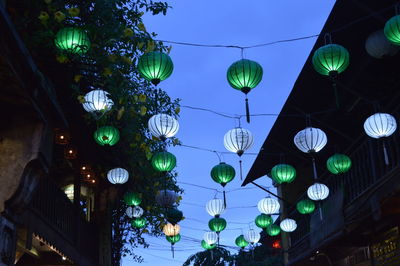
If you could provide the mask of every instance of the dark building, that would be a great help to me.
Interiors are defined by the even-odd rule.
[[[399,55],[395,54],[396,48],[390,47],[390,54],[379,59],[372,57],[365,48],[367,38],[373,33],[382,29],[387,21],[396,14],[395,7],[396,1],[378,1],[338,0],[335,5],[282,110],[264,143],[260,152],[243,185],[249,184],[259,178],[266,178],[272,167],[282,161],[282,152],[284,156],[284,162],[295,166],[297,173],[296,181],[278,187],[278,194],[285,199],[281,213],[281,218],[289,217],[297,221],[297,229],[292,234],[282,233],[287,265],[400,265],[399,227],[400,219],[399,203],[400,199],[400,131],[398,130],[390,137],[377,140],[369,137],[365,134],[363,125],[366,118],[377,112],[388,113],[399,119],[400,95]],[[317,211],[310,215],[303,215],[298,213],[295,206],[298,201],[307,197],[307,188],[314,183],[311,156],[298,150],[293,141],[295,134],[306,127],[307,116],[313,127],[322,129],[327,135],[328,143],[323,150],[316,154],[316,159],[319,182],[326,184],[330,191],[329,197],[321,203],[323,219],[321,220]],[[312,56],[314,51],[325,44],[325,33],[331,33],[333,43],[346,47],[350,54],[350,66],[337,77],[338,107],[331,80],[315,71],[312,64]],[[326,168],[326,160],[336,152],[347,154],[351,158],[353,165],[349,172],[339,175],[332,175]],[[384,141],[387,148],[389,163],[385,163],[382,145]],[[376,49],[381,49],[379,42],[373,44]]]

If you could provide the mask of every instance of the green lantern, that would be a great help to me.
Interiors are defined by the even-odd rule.
[[[235,244],[239,247],[243,249],[245,247],[249,244],[245,239],[243,235],[241,235],[237,237],[235,241]]]
[[[384,28],[384,33],[387,39],[392,43],[396,45],[400,45],[400,15],[396,15],[387,21]]]
[[[330,76],[334,76],[344,71],[348,67],[349,63],[349,53],[346,48],[340,45],[334,44],[328,44],[317,49],[314,53],[312,60],[313,65],[316,71],[320,74]]]
[[[181,240],[181,236],[182,235],[178,234],[174,236],[166,236],[166,240],[172,244],[173,245]]]
[[[256,217],[255,222],[256,226],[260,228],[265,229],[274,222],[271,216],[270,215],[262,214],[261,214]]]
[[[178,223],[178,222],[182,220],[183,216],[183,212],[175,208],[168,208],[166,212],[166,220],[172,224],[174,225]]]
[[[143,54],[139,59],[138,64],[138,69],[141,75],[147,80],[151,82],[155,85],[159,84],[162,81],[168,78],[172,74],[173,68],[173,63],[171,59],[168,54],[156,51]]]
[[[221,163],[213,167],[211,171],[211,176],[213,180],[217,183],[221,184],[223,187],[228,183],[234,179],[235,175],[235,169],[230,165],[223,162],[221,162]]]
[[[125,203],[129,206],[137,206],[142,202],[141,195],[139,193],[133,192],[127,192],[126,194],[125,192],[124,199]]]
[[[257,62],[246,59],[242,59],[233,63],[229,68],[227,72],[227,78],[230,85],[234,88],[241,91],[246,94],[252,89],[256,87],[260,82],[262,78],[263,74],[263,70],[261,66]]]
[[[212,218],[211,220],[210,218],[208,225],[211,231],[217,232],[218,233],[222,231],[226,228],[227,224],[226,220],[222,218]]]
[[[201,243],[201,245],[204,249],[209,250],[214,249],[216,246],[216,244],[209,245],[206,241],[202,240]]]
[[[62,29],[58,31],[55,37],[55,44],[58,49],[71,53],[76,54],[83,55],[89,50],[90,46],[90,41],[87,34],[84,30],[78,28],[68,27]]]
[[[141,217],[137,218],[136,218],[131,221],[131,226],[134,228],[144,228],[146,226],[147,220],[145,218]]]
[[[112,146],[116,144],[119,140],[120,138],[120,134],[118,129],[112,126],[105,126],[98,128],[94,133],[94,138],[97,143],[102,146],[107,145]]]
[[[312,200],[306,199],[299,201],[296,206],[297,209],[299,213],[304,214],[308,214],[312,213],[315,209],[315,204]]]
[[[347,172],[351,168],[352,164],[351,160],[347,155],[341,154],[335,154],[328,158],[327,163],[327,167],[329,171],[333,174],[341,174]]]
[[[172,153],[166,152],[157,152],[157,153],[153,155],[151,162],[152,165],[154,169],[161,172],[165,172],[170,171],[174,169],[176,165],[176,158]]]
[[[267,234],[271,236],[278,236],[276,235],[280,234],[280,227],[278,225],[272,224],[270,225],[266,228],[266,230]]]
[[[274,181],[279,184],[286,183],[291,183],[296,177],[296,171],[294,167],[290,165],[286,164],[279,164],[275,166],[274,166],[271,171],[271,176]]]

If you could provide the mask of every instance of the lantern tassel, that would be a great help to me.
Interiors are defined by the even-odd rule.
[[[254,260],[254,248],[253,244],[251,248],[252,253],[252,257]]]
[[[172,258],[174,258],[174,246],[172,243],[171,246]]]
[[[242,181],[242,160],[239,160],[240,168],[240,178]]]
[[[217,240],[217,246],[219,247],[220,238],[219,235],[220,232],[217,232],[217,237],[218,235]]]
[[[213,249],[212,251],[211,249],[211,259],[213,262],[214,258]]]
[[[385,163],[388,167],[389,163],[389,159],[386,146],[384,141],[383,143],[383,147],[384,157]]]
[[[317,172],[316,167],[315,158],[312,158],[313,167],[314,179],[317,180]]]
[[[322,205],[320,201],[319,204],[319,212],[320,220],[322,221],[323,220]]]
[[[247,123],[250,123],[250,116],[249,105],[247,95],[245,100],[246,112],[246,119]]]
[[[339,109],[340,107],[340,103],[338,91],[336,82],[334,80],[332,86],[333,86],[334,92],[336,103],[336,108]]]
[[[226,204],[227,206],[226,201],[226,193],[224,188],[223,192],[224,206],[225,210],[226,208]]]

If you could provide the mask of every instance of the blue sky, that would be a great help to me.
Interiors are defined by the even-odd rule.
[[[319,33],[334,3],[334,0],[276,1],[254,0],[245,1],[233,0],[182,0],[168,2],[173,7],[166,16],[145,16],[145,24],[148,31],[159,33],[158,39],[193,43],[237,45],[245,46],[311,35]],[[228,114],[244,114],[244,94],[230,87],[226,79],[227,68],[241,57],[240,50],[223,48],[207,48],[173,45],[171,56],[175,67],[172,76],[159,85],[172,97],[182,99],[181,105],[205,108]],[[263,81],[249,93],[250,109],[252,113],[279,113],[315,41],[315,38],[305,40],[245,50],[245,58],[256,61],[262,65],[264,72]],[[177,156],[178,183],[185,191],[180,208],[186,218],[181,224],[181,234],[185,239],[190,238],[201,240],[211,218],[205,210],[205,203],[215,196],[215,191],[196,187],[188,184],[193,184],[221,190],[220,186],[211,180],[210,169],[219,162],[214,153],[181,147],[175,147],[168,150]],[[181,108],[180,129],[177,135],[183,144],[221,151],[225,151],[223,144],[223,136],[229,130],[237,126],[237,122],[211,113]],[[221,216],[228,221],[227,229],[221,233],[221,244],[233,246],[236,237],[250,228],[256,229],[253,220],[259,213],[255,205],[267,194],[250,184],[245,188],[227,193],[228,210]],[[169,243],[163,238],[148,237],[150,249],[137,249],[136,253],[145,259],[144,265],[182,265],[188,256],[202,250],[200,244],[193,241],[183,240],[176,244],[175,259],[172,259]],[[254,117],[249,125],[243,119],[242,126],[253,132],[255,143],[249,152],[257,154],[275,120],[275,117]],[[224,156],[224,161],[234,166],[237,173],[236,178],[225,187],[227,191],[240,188],[242,182],[239,176],[238,157],[233,154]],[[255,155],[243,156],[244,178],[255,159]],[[257,181],[264,186],[271,186],[270,179],[263,177]],[[123,266],[138,265],[126,257],[123,261]]]

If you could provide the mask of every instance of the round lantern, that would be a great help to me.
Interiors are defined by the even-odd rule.
[[[174,169],[176,165],[176,157],[172,153],[166,152],[157,152],[157,153],[153,155],[151,162],[152,165],[155,170],[162,172],[166,172],[170,171]]]
[[[115,184],[123,184],[127,182],[129,178],[129,174],[128,171],[122,168],[115,168],[107,172],[107,177],[110,183]]]
[[[83,55],[89,50],[90,46],[90,42],[89,38],[87,34],[84,30],[77,28],[67,27],[60,30],[56,33],[55,40],[55,44],[58,49],[64,51],[75,54]]]
[[[98,128],[94,133],[94,138],[97,143],[102,146],[107,145],[112,146],[116,144],[119,140],[120,138],[119,130],[116,128],[112,126],[105,126]]]
[[[282,220],[280,224],[280,228],[285,232],[290,232],[288,233],[295,231],[297,227],[297,225],[296,221],[292,219],[287,218],[283,220]]]
[[[227,132],[224,137],[224,145],[227,150],[236,153],[240,156],[247,150],[252,146],[254,140],[253,137],[252,133],[248,130],[240,127],[237,127]]]
[[[178,224],[174,225],[173,225],[169,223],[167,224],[163,227],[163,231],[166,236],[174,236],[180,233],[180,226]]]
[[[168,190],[162,190],[164,191],[159,191],[155,198],[157,203],[163,207],[166,208],[173,206],[176,201],[177,201],[178,195],[174,191]]]
[[[133,220],[132,220],[131,224],[133,228],[141,228],[145,227],[147,222],[145,218],[141,217],[140,218],[136,218]]]
[[[126,210],[125,214],[126,212],[126,214],[129,218],[133,218],[133,208],[132,207],[128,207]]]
[[[320,129],[311,127],[307,127],[296,134],[294,138],[294,142],[297,148],[303,152],[307,153],[318,152],[326,145],[327,141],[327,137],[325,133]]]
[[[248,242],[247,242],[243,235],[238,236],[235,240],[235,244],[242,249],[248,245],[250,243]]]
[[[182,220],[183,216],[183,212],[175,208],[168,208],[166,212],[166,220],[172,224],[176,224],[180,221]]]
[[[286,164],[279,164],[275,166],[274,166],[271,171],[271,176],[274,181],[279,184],[286,183],[291,183],[296,177],[296,171],[294,167],[290,165]]]
[[[341,174],[346,172],[350,169],[352,164],[351,160],[347,155],[341,154],[335,154],[328,158],[327,163],[327,167],[329,171],[333,174]]]
[[[254,88],[261,82],[263,74],[263,70],[260,64],[257,63],[257,62],[246,59],[241,59],[241,60],[234,62],[229,68],[227,72],[227,78],[229,83],[233,88],[241,91],[246,94],[252,89]]]
[[[109,97],[109,93],[103,90],[97,89],[98,90],[93,90],[87,93],[84,97],[84,101],[82,104],[85,111],[92,113],[103,112],[103,113],[109,111],[112,107],[114,103],[113,102]]]
[[[379,138],[391,136],[395,131],[397,129],[397,125],[396,120],[392,115],[385,113],[377,113],[367,118],[364,124],[364,129],[367,135],[373,138],[379,139]]]
[[[129,206],[137,206],[142,202],[141,195],[139,193],[133,192],[126,192],[124,196],[124,202]]]
[[[275,214],[279,213],[280,207],[278,200],[271,198],[267,197],[259,201],[257,207],[260,212],[268,215]]]
[[[210,218],[208,225],[211,231],[218,233],[222,231],[226,228],[227,224],[226,220],[222,218],[212,218],[211,220]]]
[[[143,54],[139,59],[138,64],[138,69],[141,75],[147,80],[151,82],[155,85],[159,84],[162,81],[168,78],[172,74],[173,68],[173,63],[169,55],[161,52],[155,51]]]
[[[166,240],[172,244],[173,245],[181,240],[181,236],[182,235],[178,234],[174,236],[166,236]]]
[[[325,185],[321,183],[316,183],[314,184],[308,188],[307,193],[308,197],[312,200],[317,201],[326,199],[329,195],[329,188]]]
[[[213,167],[211,171],[211,176],[213,180],[217,183],[221,184],[223,187],[228,183],[234,179],[236,172],[235,174],[235,169],[230,165],[223,162],[221,162],[221,163]]]
[[[144,211],[143,210],[141,207],[137,206],[136,205],[133,209],[132,214],[133,217],[138,218],[142,216]],[[130,206],[129,208],[131,208]]]
[[[312,61],[314,67],[317,72],[323,75],[335,75],[340,73],[344,71],[348,67],[349,63],[349,53],[346,48],[340,45],[334,44],[329,44],[319,48],[315,51],[313,56]]]
[[[204,234],[203,238],[206,243],[210,245],[212,245],[216,243],[217,243],[218,239],[218,234],[215,232],[211,232],[213,231],[209,232],[204,233]]]
[[[297,209],[299,213],[304,214],[309,214],[313,212],[314,212],[315,208],[316,207],[314,202],[308,199],[304,199],[304,200],[299,201],[296,206]]]
[[[384,33],[387,39],[392,43],[396,45],[400,45],[400,15],[396,15],[387,21],[384,28]]]
[[[166,114],[156,114],[151,117],[148,122],[148,127],[152,135],[164,141],[168,138],[175,136],[179,129],[179,124],[177,120],[173,117]]]
[[[208,201],[206,205],[206,210],[210,216],[218,217],[225,211],[225,207],[224,202],[222,199],[213,199],[209,201]]]
[[[247,231],[244,235],[245,240],[249,243],[252,244],[258,243],[260,239],[260,234],[253,229],[251,229]]]
[[[378,30],[370,35],[367,39],[365,44],[365,48],[369,55],[375,58],[380,59],[384,57],[385,56],[392,56],[396,54],[398,52],[399,48],[398,46],[394,45],[390,42],[389,42],[384,33],[383,30]]]
[[[274,222],[271,216],[270,215],[262,214],[261,214],[256,217],[255,222],[256,226],[260,228],[265,229]]]
[[[216,244],[211,244],[213,245],[208,244],[206,241],[202,240],[201,243],[201,245],[204,249],[209,250],[214,249],[216,246]]]
[[[280,234],[280,230],[281,231],[279,226],[274,224],[270,224],[272,225],[269,225],[266,229],[267,234],[271,236],[276,236]]]

